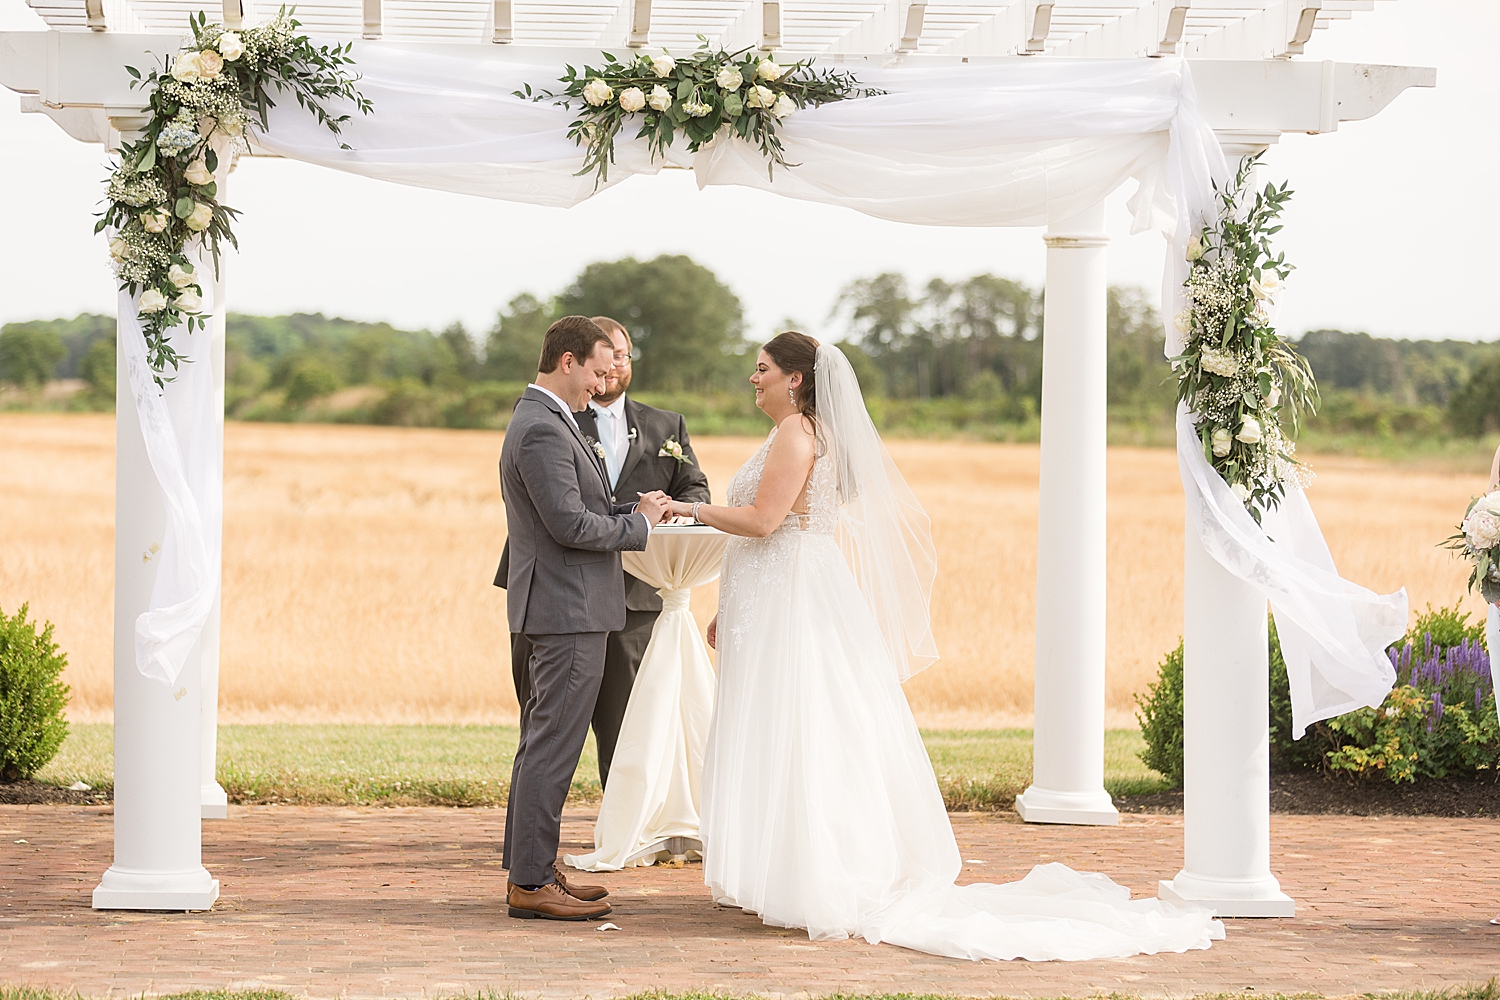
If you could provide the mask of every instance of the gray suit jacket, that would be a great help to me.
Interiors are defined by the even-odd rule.
[[[683,415],[643,404],[626,395],[624,407],[631,439],[613,495],[616,502],[634,500],[640,494],[660,489],[675,500],[686,502],[710,501],[708,478],[698,465]],[[660,612],[662,605],[657,589],[626,573],[624,583],[627,610]],[[597,419],[591,407],[574,415],[586,439],[591,442],[598,439]],[[687,461],[680,463],[659,453],[668,438],[675,439],[683,448]]]
[[[508,620],[511,633],[548,634],[613,631],[625,625],[625,602],[620,551],[645,549],[648,537],[646,521],[629,504],[617,505],[612,501],[602,463],[562,408],[547,395],[529,387],[518,403],[506,432],[500,463],[502,495],[506,508],[510,554],[507,578]]]

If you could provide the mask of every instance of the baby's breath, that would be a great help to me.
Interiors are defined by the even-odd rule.
[[[1258,157],[1245,161],[1232,184],[1220,194],[1220,219],[1193,239],[1188,252],[1190,271],[1184,285],[1189,306],[1176,320],[1184,336],[1183,352],[1171,360],[1179,381],[1179,398],[1192,415],[1207,460],[1243,501],[1256,519],[1281,501],[1288,486],[1305,486],[1312,474],[1295,456],[1295,447],[1281,423],[1285,414],[1294,428],[1301,413],[1315,407],[1316,389],[1309,366],[1273,329],[1267,303],[1292,268],[1282,254],[1272,255],[1268,238],[1281,228],[1273,224],[1291,194],[1285,183],[1252,193],[1248,182]]]
[[[185,245],[195,239],[217,263],[221,241],[236,242],[230,223],[238,213],[219,202],[215,175],[220,154],[232,156],[245,151],[247,127],[266,128],[273,96],[288,95],[336,135],[347,118],[326,111],[329,99],[343,99],[365,114],[372,108],[356,89],[349,44],[318,47],[296,32],[299,24],[284,7],[264,25],[229,32],[200,13],[190,18],[194,41],[148,75],[128,66],[127,71],[149,96],[151,118],[139,141],[121,144],[120,163],[108,182],[108,204],[95,231],[111,230],[111,262],[123,290],[137,296],[155,290],[168,305],[138,315],[146,337],[149,362],[159,385],[183,360],[169,342],[168,331],[185,322],[189,332],[208,321],[196,312],[202,284],[176,285],[169,279],[173,265],[191,270]]]

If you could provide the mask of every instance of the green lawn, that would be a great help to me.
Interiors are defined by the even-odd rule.
[[[347,805],[501,805],[505,799],[518,730],[513,726],[283,725],[223,725],[219,731],[218,778],[233,802]],[[950,810],[1006,809],[1031,778],[1032,732],[1026,729],[973,731],[951,730],[924,731],[923,736]],[[63,786],[80,780],[98,789],[112,784],[112,727],[106,724],[73,725],[59,755],[36,777]],[[1128,794],[1160,790],[1166,784],[1138,760],[1142,739],[1136,730],[1111,730],[1105,740],[1105,784],[1112,794]],[[590,737],[572,787],[572,801],[596,801],[600,793],[594,744]]]

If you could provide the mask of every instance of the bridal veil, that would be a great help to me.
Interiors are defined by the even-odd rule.
[[[931,628],[930,605],[937,564],[930,519],[893,461],[867,412],[854,370],[841,348],[823,343],[817,350],[815,374],[819,436],[835,462],[840,504],[837,538],[903,682],[939,658]]]

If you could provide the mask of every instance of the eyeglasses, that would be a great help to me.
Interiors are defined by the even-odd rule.
[[[630,367],[633,361],[629,355],[620,355],[616,354],[613,360],[614,366],[618,368]]]

